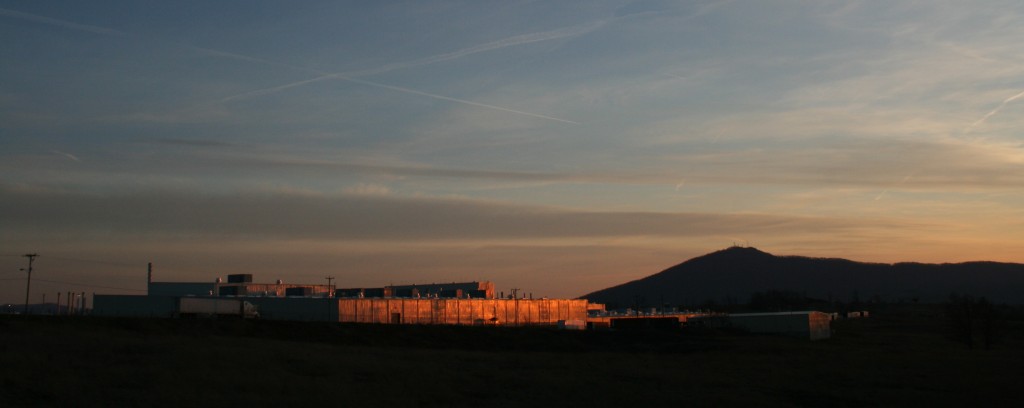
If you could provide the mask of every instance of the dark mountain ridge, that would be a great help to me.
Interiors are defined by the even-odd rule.
[[[836,258],[815,258],[799,256],[776,256],[751,247],[731,247],[689,260],[647,277],[580,296],[594,302],[621,306],[696,305],[709,301],[746,303],[754,293],[774,290],[798,292],[809,298],[831,301],[908,301],[935,302],[944,301],[952,293],[986,296],[992,301],[1019,304],[1024,303],[1024,264],[982,261],[974,262],[933,264],[906,262],[892,264],[859,262]]]

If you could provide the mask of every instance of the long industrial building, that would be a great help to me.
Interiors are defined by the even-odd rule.
[[[196,314],[194,310],[185,309],[204,302],[183,302],[181,299],[236,300],[241,310],[252,305],[260,318],[277,320],[320,321],[389,324],[504,325],[518,326],[539,325],[568,325],[582,327],[587,318],[588,301],[580,299],[551,299],[495,298],[494,283],[478,282],[393,286],[373,288],[335,290],[332,286],[277,283],[252,283],[252,275],[229,275],[226,281],[219,278],[212,282],[153,282],[150,274],[147,295],[95,295],[93,314],[99,316],[167,317]],[[232,314],[232,308],[220,307],[218,314]]]

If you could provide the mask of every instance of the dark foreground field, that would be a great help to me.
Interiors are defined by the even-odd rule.
[[[816,342],[797,339],[703,331],[683,333],[568,332],[532,329],[406,326],[402,327],[221,320],[131,320],[0,316],[0,406],[360,406],[523,406],[527,404],[577,406],[1020,406],[1024,364],[1024,339],[1015,320],[1003,325],[999,341],[991,350],[971,349],[950,339],[942,316],[925,308],[876,311],[871,319],[836,323],[834,339]]]

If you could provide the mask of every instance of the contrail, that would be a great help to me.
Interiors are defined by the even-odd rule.
[[[1004,100],[1001,104],[978,120],[970,125],[965,132],[970,130],[979,125],[983,123],[988,119],[996,114],[1001,110],[1009,103],[1022,97],[1024,97],[1024,91],[1019,93]]]
[[[323,80],[342,79],[379,74],[391,71],[436,63],[455,59],[474,54],[507,47],[582,35],[593,31],[606,24],[606,20],[605,20],[542,32],[519,35],[451,52],[409,61],[389,64],[376,68],[357,71],[330,73],[309,79],[234,95],[223,98],[222,102],[248,98],[265,95]]]
[[[469,105],[571,124],[580,124],[578,122],[456,98],[395,86],[360,80],[340,74],[333,74],[312,69],[239,54],[168,41],[158,40],[167,43],[215,56],[311,72],[322,76],[313,79],[262,90],[258,90],[225,98],[221,102],[274,92],[294,86],[326,79],[339,79],[376,87]],[[378,69],[392,70],[417,65],[427,64],[503,47],[577,35],[595,29],[603,22],[538,33],[522,35],[450,53],[409,62],[396,64],[392,67],[386,66]],[[97,26],[86,25],[0,8],[0,15],[56,26],[100,34],[126,37],[129,33]]]
[[[98,34],[121,36],[127,35],[127,33],[112,29],[90,25],[80,24],[62,20],[6,9],[0,8],[0,15],[6,16],[29,21],[71,29],[90,32]]]
[[[55,154],[61,155],[66,157],[77,162],[81,162],[81,160],[77,157],[76,156],[69,153],[64,152],[55,150],[50,151]]]
[[[874,198],[874,202],[879,200],[891,190],[907,182],[913,175],[913,173],[906,176],[898,183],[880,193],[879,195]]]
[[[0,8],[0,15],[7,16],[20,19],[59,27],[105,35],[118,36],[127,36],[142,37],[140,36],[113,29],[102,27],[82,24],[6,9]],[[228,52],[205,48],[164,40],[154,39],[155,40],[176,46],[183,47],[206,54],[228,58],[292,68],[296,67],[267,60]]]
[[[287,89],[304,85],[310,83],[339,78],[342,74],[329,74],[305,80],[282,85],[274,87],[255,90],[247,92],[226,97],[221,100],[221,102],[229,102],[234,100],[243,99],[274,93]]]
[[[488,108],[538,118],[561,122],[571,124],[580,124],[579,122],[533,113],[506,108],[477,102],[424,92],[412,89],[383,84],[353,78],[339,77],[338,78],[357,83],[403,92],[444,100],[475,106]]]
[[[451,60],[478,53],[514,46],[582,35],[596,30],[607,23],[606,19],[605,20],[548,31],[519,35],[451,52],[410,61],[390,64],[377,68],[365,70],[348,72],[326,73],[318,77],[267,88],[255,90],[222,98],[221,102],[227,102],[271,94],[291,88],[325,80],[338,79],[420,95],[475,106],[493,109],[566,123],[579,124],[578,122],[491,105],[413,90],[408,88],[393,86],[367,81],[357,80],[353,77],[372,75]]]
[[[349,77],[339,73],[326,75],[300,82],[305,83],[320,81],[328,79],[338,79],[360,84],[438,99],[474,106],[503,111],[538,118],[572,124],[580,124],[579,122],[533,113],[462,99],[435,94],[408,88],[390,85]],[[260,95],[295,86],[301,83],[294,83],[277,87],[253,91],[226,98],[221,101],[224,102],[250,96]],[[290,66],[291,68],[309,70],[301,67]]]
[[[451,52],[405,62],[389,64],[378,68],[348,73],[343,75],[351,77],[377,74],[391,71],[456,59],[469,55],[508,47],[581,35],[594,31],[606,24],[606,20],[593,22],[554,30],[519,35]]]

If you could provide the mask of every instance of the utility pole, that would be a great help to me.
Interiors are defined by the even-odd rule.
[[[324,278],[328,281],[327,293],[327,297],[333,297],[332,290],[332,285],[331,287],[332,282],[335,278],[332,276],[328,276]]]
[[[29,310],[29,298],[31,278],[32,269],[32,265],[34,258],[38,256],[38,254],[33,253],[22,255],[28,258],[29,262],[27,272],[27,276],[26,293],[24,309],[24,314],[28,316]]]

